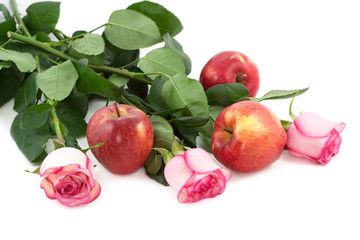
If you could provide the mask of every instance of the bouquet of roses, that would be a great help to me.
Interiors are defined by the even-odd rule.
[[[40,166],[34,172],[42,176],[41,187],[50,199],[56,199],[66,206],[75,206],[92,202],[100,195],[101,187],[94,175],[94,165],[85,152],[90,150],[99,163],[108,171],[118,174],[129,174],[141,168],[145,169],[147,176],[164,185],[169,185],[176,191],[179,202],[193,202],[217,196],[224,191],[233,171],[238,172],[255,172],[267,167],[278,159],[284,150],[297,157],[307,158],[319,164],[325,165],[338,153],[341,143],[341,135],[346,123],[329,121],[313,113],[305,112],[295,116],[291,111],[294,97],[306,92],[308,88],[292,90],[272,90],[261,97],[256,97],[260,85],[259,72],[255,63],[245,54],[235,51],[226,51],[216,54],[204,65],[199,80],[187,77],[191,71],[191,60],[175,37],[183,28],[180,20],[162,5],[148,1],[137,2],[124,9],[113,11],[108,21],[89,31],[76,31],[70,36],[56,28],[60,13],[60,2],[40,2],[32,4],[26,9],[26,15],[21,19],[15,0],[10,0],[13,14],[1,3],[0,10],[5,18],[0,24],[0,106],[14,98],[14,109],[17,113],[10,130],[13,138],[20,150],[29,161]],[[273,99],[292,99],[289,110],[292,121],[279,120],[271,110],[259,102]],[[87,123],[84,119],[90,102],[99,98],[104,99],[104,107],[97,110]],[[78,144],[77,138],[87,136],[88,148],[84,149]],[[140,58],[140,50],[160,44],[161,46],[153,49]],[[94,33],[103,29],[102,35]]]

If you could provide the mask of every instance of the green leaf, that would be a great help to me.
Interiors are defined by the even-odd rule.
[[[105,29],[105,34],[107,39],[114,45],[120,48],[130,50],[138,49],[152,46],[153,45],[162,41],[160,33],[158,28],[155,22],[149,18],[142,14],[136,11],[132,10],[117,10],[112,13],[109,19],[109,21]]]
[[[164,148],[170,150],[173,142],[174,133],[172,127],[168,122],[167,120],[159,116],[153,115],[149,118],[152,124],[154,135],[154,147],[159,148]]]
[[[214,123],[216,119],[220,113],[225,107],[220,105],[211,105],[213,106],[209,106],[209,114],[211,122]]]
[[[15,97],[20,86],[20,84],[23,79],[23,74],[18,71],[19,70],[14,67],[10,67],[12,68],[4,68],[0,70],[0,107],[2,106],[10,100]]]
[[[51,99],[60,101],[66,98],[71,92],[78,78],[78,74],[74,66],[69,59],[68,60],[60,64],[52,67],[37,75],[36,80],[38,86],[47,97]]]
[[[250,100],[259,102],[265,100],[285,99],[292,98],[296,95],[300,95],[306,92],[309,88],[308,86],[307,88],[294,90],[274,90],[270,91],[263,96],[259,98],[249,98]]]
[[[122,94],[127,100],[128,102],[124,102],[124,104],[128,104],[133,105],[137,107],[146,113],[149,111],[149,104],[143,99],[136,95],[130,93],[126,91],[123,91]],[[128,103],[129,101],[131,103]]]
[[[173,155],[174,156],[181,154],[183,154],[185,151],[185,149],[183,145],[178,142],[176,138],[174,138],[173,141],[171,148],[171,152]],[[167,163],[167,162],[168,161],[164,162]],[[170,160],[169,158],[168,160]]]
[[[27,170],[25,170],[25,172],[37,174],[39,174],[39,173],[41,166],[38,167],[34,170],[33,171]]]
[[[294,123],[286,120],[280,120],[282,126],[285,131],[287,132],[290,127],[290,126]]]
[[[134,79],[130,79],[127,85],[129,92],[134,94],[143,99],[144,99],[147,97],[149,90],[149,85],[146,83],[138,81]],[[131,67],[130,66],[129,71],[134,72],[138,72],[142,73],[141,69],[140,69],[137,67]]]
[[[208,118],[208,105],[205,93],[204,94],[203,88],[200,82],[196,80],[188,78],[184,73],[178,73],[165,82],[162,89],[162,96],[164,101],[170,108],[174,109],[181,108],[185,107],[185,110],[181,112],[176,114],[178,117],[185,116],[201,117]]]
[[[20,127],[21,121],[22,123],[23,113],[19,113],[15,118],[12,124],[10,131],[12,137],[20,150],[26,157],[29,161],[34,162],[40,162],[44,159],[40,157],[44,152],[45,145],[48,140],[52,135],[51,129],[47,126],[35,129],[24,129]]]
[[[164,101],[163,102],[162,93],[162,88],[164,84],[164,83],[168,80],[161,76],[159,76],[155,78],[150,88],[149,95],[148,97],[149,101],[150,107],[156,111],[163,111],[168,109],[168,107]]]
[[[113,74],[108,78],[108,82],[109,81],[115,85],[120,88],[125,86],[129,81],[130,79],[125,77],[114,74]]]
[[[145,164],[144,163],[144,167],[146,171],[146,173],[151,174],[157,174],[159,171],[163,163],[163,160],[161,155],[159,154],[154,150],[152,150]]]
[[[10,68],[12,65],[11,61],[0,61],[0,70],[4,68]]]
[[[18,68],[21,72],[32,72],[36,67],[36,62],[34,58],[31,54],[5,49],[0,47],[0,60],[9,61],[11,61],[15,63]]]
[[[35,103],[37,98],[37,91],[36,78],[37,74],[38,73],[34,72],[27,77],[19,89],[16,95],[13,109],[18,113],[23,111],[29,107],[36,104]]]
[[[167,33],[163,35],[163,38],[165,42],[165,47],[169,48],[175,51],[182,59],[185,65],[185,71],[186,75],[189,75],[191,71],[192,67],[192,63],[190,57],[184,52],[182,47],[181,44],[172,37],[171,37],[169,33]]]
[[[8,39],[7,32],[10,31],[16,31],[16,23],[14,18],[10,18],[0,23],[0,43],[6,42],[9,38]]]
[[[161,5],[153,2],[147,1],[140,1],[142,2],[135,3],[129,6],[128,9],[136,10],[136,11],[140,12],[153,20],[157,25],[159,29],[161,35],[168,33],[172,36],[174,36],[178,34],[178,33],[182,31],[183,27],[180,21],[173,13],[169,11]]]
[[[163,148],[152,148],[161,154],[162,159],[165,164],[174,157],[172,153],[168,150]]]
[[[78,39],[73,42],[72,42],[71,46],[78,52],[87,55],[98,55],[104,52],[105,46],[104,40],[103,39],[100,35],[91,33],[87,33],[80,39]]]
[[[162,164],[159,171],[155,174],[151,174],[146,171],[146,175],[150,178],[161,184],[165,186],[169,186],[169,184],[168,184],[164,175],[164,170],[165,164]]]
[[[206,124],[209,120],[209,118],[191,117],[180,117],[175,119],[174,123],[179,125],[185,128],[193,128],[200,127]]]
[[[91,64],[100,65],[104,65],[105,63],[105,57],[103,53],[102,53],[98,55],[92,56],[94,55],[86,55],[78,52],[74,49],[71,46],[68,53],[68,55],[69,55],[77,59],[87,59],[90,65]]]
[[[236,102],[243,100],[245,100],[249,93],[247,89],[242,84],[238,83],[228,83],[226,84],[222,84],[216,85],[210,88],[206,91],[206,95],[209,103],[209,105],[215,105],[228,106]]]
[[[37,32],[35,36],[37,41],[38,41],[42,42],[47,43],[51,42],[51,39],[47,33],[41,32]]]
[[[180,126],[177,125],[175,129],[175,135],[179,137],[180,139],[184,140],[184,143],[188,146],[192,148],[198,147],[197,146],[196,139],[198,135],[198,131],[195,129],[191,128],[187,128]]]
[[[70,135],[66,135],[65,137],[64,135],[65,145],[67,147],[72,147],[77,149],[82,150],[78,143],[76,138],[75,137]]]
[[[59,118],[61,123],[65,126],[68,132],[67,134],[69,135],[78,136],[82,136],[86,135],[86,132],[87,124],[83,117],[81,113],[78,112],[76,108],[70,104],[69,104],[65,102],[59,102],[56,106],[56,112]]]
[[[75,67],[79,74],[79,78],[76,85],[77,90],[87,95],[92,94],[96,94],[108,98],[118,101],[120,101],[120,94],[121,88],[119,88],[114,84],[102,77],[86,66],[86,60],[80,60],[75,63]]]
[[[32,45],[23,43],[21,42],[16,41],[12,41],[12,42],[6,45],[5,48],[11,50],[24,53],[29,53],[32,55],[36,55],[47,54],[51,56],[51,57],[54,56]]]
[[[49,104],[45,103],[41,103],[41,104],[31,106],[24,112],[20,126],[21,128],[28,129],[34,129],[39,128],[44,126],[48,123],[50,116],[50,112],[52,108],[53,107]]]
[[[88,111],[89,100],[87,95],[77,90],[76,86],[75,86],[70,94],[67,98],[62,101],[62,103],[65,103],[70,106],[82,116],[85,117]]]
[[[175,114],[178,117],[192,116],[193,117],[208,118],[209,116],[207,99],[202,86],[200,82],[196,80],[188,78],[184,73],[178,73],[165,82],[162,89],[162,96],[164,101],[168,106],[169,108],[174,109],[186,107],[184,110]],[[209,122],[203,126],[193,129],[185,128],[180,126],[176,126],[178,132],[190,147],[196,147],[196,139],[197,131],[207,137],[211,138],[211,126]]]
[[[26,25],[33,34],[40,31],[48,34],[54,30],[59,18],[60,12],[60,2],[54,2],[47,1],[43,2],[37,2],[32,4],[26,9],[27,15],[24,19]]]
[[[125,66],[127,67],[136,66],[137,64],[136,60],[140,59],[139,58],[140,53],[139,49],[131,50],[125,50],[117,47],[110,43],[107,39],[104,33],[102,36],[105,41],[105,48],[104,52],[105,58],[105,64],[114,67],[121,67]]]
[[[2,12],[5,19],[7,20],[11,18],[10,12],[9,12],[7,7],[2,3],[0,3],[0,12]]]
[[[185,73],[185,67],[184,63],[179,55],[172,49],[163,47],[164,48],[158,48],[151,51],[142,58],[140,59],[139,64],[140,69],[145,73],[160,72],[171,76],[176,74],[180,72]],[[157,76],[153,75],[149,75],[149,77],[154,79]]]

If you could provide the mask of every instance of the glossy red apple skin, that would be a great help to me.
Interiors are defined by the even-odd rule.
[[[102,142],[105,144],[100,147],[92,148],[91,150],[96,159],[109,171],[118,174],[128,174],[135,171],[144,165],[150,153],[153,146],[153,129],[150,121],[146,114],[136,107],[120,104],[116,104],[120,117],[119,117],[114,104],[104,107],[95,112],[89,121],[87,128],[87,140],[90,147]]]
[[[282,127],[280,121],[272,111],[260,103],[252,101],[241,101],[229,106],[222,111],[216,119],[211,145],[212,151],[216,159],[226,167],[237,172],[254,172],[265,168],[277,160],[280,156],[286,143],[287,137],[285,130]]]
[[[259,89],[260,85],[260,81],[258,68],[252,60],[244,54],[239,52],[233,51],[224,51],[215,55],[206,63],[201,72],[200,77],[200,81],[203,86],[205,91],[210,88],[216,85],[220,84],[229,83],[233,83],[238,82],[244,85],[249,91],[249,97],[255,97]]]

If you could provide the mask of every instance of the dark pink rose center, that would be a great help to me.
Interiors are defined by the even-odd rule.
[[[57,186],[57,192],[63,196],[73,196],[81,192],[81,190],[83,186],[83,182],[78,177],[74,176],[66,176]]]
[[[189,198],[193,202],[198,201],[205,198],[211,198],[216,196],[220,194],[224,191],[225,183],[222,175],[221,173],[221,177],[217,174],[210,174],[196,182],[191,186],[187,189],[187,194]]]

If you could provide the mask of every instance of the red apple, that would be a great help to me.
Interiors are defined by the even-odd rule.
[[[100,109],[90,118],[87,128],[87,140],[90,147],[102,142],[105,143],[100,147],[92,148],[91,150],[96,159],[107,169],[113,173],[122,174],[127,174],[135,171],[144,165],[150,153],[153,146],[153,129],[150,121],[146,114],[136,107],[120,104],[115,104]]]
[[[286,132],[282,127],[280,121],[272,111],[260,103],[252,101],[240,101],[225,108],[219,115],[216,120],[211,144],[212,151],[217,160],[225,166],[235,171],[242,172],[253,172],[267,167],[279,158],[285,146],[287,138]]]
[[[260,80],[259,79],[259,72],[257,67],[253,61],[248,57],[242,53],[234,51],[224,51],[219,53],[214,56],[206,63],[201,72],[200,77],[200,81],[203,86],[205,91],[210,88],[216,85],[220,84],[229,83],[233,83],[237,82],[242,84],[248,89],[249,93],[249,97],[255,97],[259,89]]]

